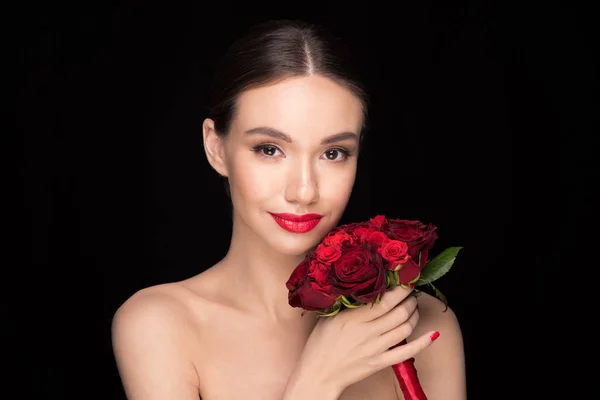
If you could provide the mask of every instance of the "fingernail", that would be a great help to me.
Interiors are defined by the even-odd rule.
[[[436,332],[433,333],[430,337],[431,341],[433,341],[437,339],[440,335],[440,333],[436,331]]]

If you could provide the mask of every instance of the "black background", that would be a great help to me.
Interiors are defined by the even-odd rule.
[[[351,43],[367,71],[372,95],[371,121],[353,198],[342,223],[380,214],[435,223],[440,229],[435,251],[450,246],[465,246],[451,272],[437,283],[460,320],[465,340],[469,395],[471,399],[558,396],[557,359],[572,358],[571,350],[554,346],[565,334],[584,338],[556,308],[579,302],[566,278],[582,283],[593,238],[583,232],[596,214],[593,188],[599,176],[593,136],[597,131],[598,56],[592,42],[594,23],[590,9],[553,3],[467,2],[437,2],[390,7],[332,2],[316,7],[298,3],[294,11],[258,5],[158,4],[96,2],[29,4],[3,16],[11,30],[6,38],[16,49],[11,85],[16,84],[16,135],[7,139],[4,159],[10,161],[11,186],[4,194],[9,203],[2,297],[2,354],[9,373],[7,383],[17,389],[20,398],[123,398],[111,350],[110,324],[113,313],[126,298],[142,287],[186,278],[204,270],[225,255],[230,233],[228,203],[221,181],[208,165],[203,152],[201,129],[213,65],[231,41],[252,24],[273,18],[300,18],[322,24]]]

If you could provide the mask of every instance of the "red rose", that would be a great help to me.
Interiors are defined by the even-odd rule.
[[[319,244],[315,250],[315,254],[318,260],[326,264],[330,264],[336,260],[341,256],[341,245],[335,243],[335,240],[332,245]]]
[[[332,295],[332,285],[329,279],[329,265],[323,262],[318,259],[313,259],[309,264],[309,269],[308,276],[314,280],[311,284],[313,290],[323,293],[327,295]]]
[[[375,249],[381,246],[385,241],[389,240],[385,233],[382,232],[371,227],[366,226],[364,227],[357,227],[354,232],[354,234],[360,244],[368,244],[372,245]]]
[[[395,219],[390,219],[387,223],[383,225],[382,230],[385,233],[392,239],[404,242],[408,245],[408,253],[414,261],[422,268],[425,266],[428,258],[428,250],[432,248],[437,237],[436,231],[437,227],[431,224],[426,225],[419,221],[410,221]]]
[[[368,226],[359,226],[354,229],[353,234],[357,239],[360,243],[364,243],[368,240],[365,239],[373,232],[374,232],[373,228]]]
[[[369,222],[370,224],[373,228],[378,230],[381,229],[382,225],[387,222],[386,217],[382,215],[378,215],[378,216],[371,218],[370,218]]]
[[[329,279],[332,284],[334,292],[364,303],[374,302],[378,296],[385,292],[387,283],[386,276],[386,271],[383,265],[383,260],[380,255],[372,251],[367,247],[357,246],[352,248],[348,248],[336,262],[332,264],[329,273]]]
[[[364,242],[374,246],[377,248],[381,247],[385,242],[389,240],[389,239],[383,232],[379,231],[372,231],[363,235],[362,240],[363,238]]]
[[[315,282],[308,276],[309,266],[312,260],[307,257],[298,265],[286,283],[286,287],[289,289],[288,300],[291,307],[300,307],[310,311],[317,311],[332,306],[336,300],[334,296],[329,296],[321,291],[314,288]]]
[[[342,231],[337,231],[330,234],[325,237],[322,242],[322,245],[327,246],[341,246],[345,244],[351,244],[354,242],[354,238],[346,232]]]
[[[408,245],[404,242],[396,240],[387,240],[377,251],[385,260],[389,261],[388,268],[392,270],[397,270],[401,264],[405,263],[411,257],[408,253]]]
[[[369,227],[370,225],[368,222],[364,221],[363,222],[359,222],[351,223],[338,227],[331,231],[327,236],[328,237],[334,236],[337,235],[347,235],[352,236],[357,228],[365,227]]]
[[[399,280],[401,284],[406,285],[414,284],[420,276],[421,268],[416,262],[415,263],[411,257],[405,263],[401,264],[400,268],[398,271]]]

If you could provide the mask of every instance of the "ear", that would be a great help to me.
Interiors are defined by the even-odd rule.
[[[214,120],[206,118],[203,123],[203,140],[205,152],[209,163],[220,175],[226,177],[228,176],[227,167],[223,143],[223,139],[218,135],[214,127]]]

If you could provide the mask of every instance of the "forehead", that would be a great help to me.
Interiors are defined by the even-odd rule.
[[[304,137],[310,134],[318,136],[331,134],[344,131],[352,131],[359,134],[362,125],[363,113],[360,100],[350,91],[341,85],[327,78],[319,76],[305,76],[287,79],[272,85],[256,88],[243,92],[238,99],[236,117],[233,123],[234,130],[240,129],[244,130],[259,126],[267,126],[281,130],[293,137],[297,136]]]

